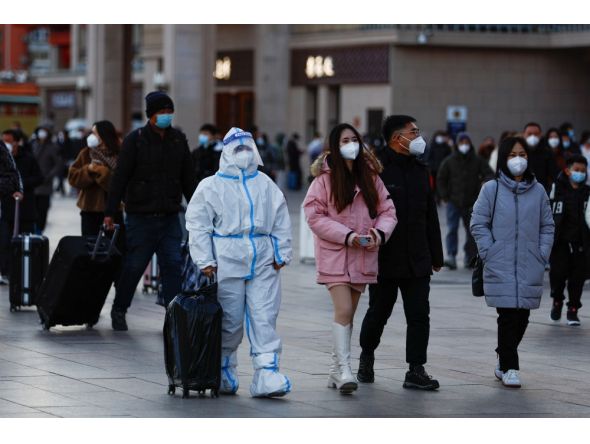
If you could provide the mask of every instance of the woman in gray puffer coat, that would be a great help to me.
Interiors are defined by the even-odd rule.
[[[484,185],[474,206],[470,226],[472,234],[477,244],[479,254],[484,263],[484,292],[487,305],[496,308],[498,313],[498,348],[499,362],[495,370],[496,377],[509,387],[520,387],[519,365],[517,348],[525,333],[530,311],[539,307],[543,289],[543,279],[553,243],[554,223],[548,197],[544,188],[537,181],[528,166],[528,147],[525,139],[513,137],[504,140],[499,148],[496,180],[490,181]]]

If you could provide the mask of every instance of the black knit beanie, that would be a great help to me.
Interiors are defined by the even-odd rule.
[[[161,91],[154,91],[147,94],[145,98],[146,104],[146,112],[148,119],[157,112],[163,109],[168,108],[174,111],[174,105],[172,99],[165,93]]]

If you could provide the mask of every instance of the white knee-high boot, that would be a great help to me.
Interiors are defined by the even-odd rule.
[[[358,385],[356,379],[353,374],[351,369],[350,356],[352,328],[352,323],[344,326],[335,322],[332,323],[333,345],[332,364],[330,370],[328,385],[331,388],[337,388],[343,393],[350,393],[356,390]]]

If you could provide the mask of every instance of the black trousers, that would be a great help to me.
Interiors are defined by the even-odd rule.
[[[43,195],[36,195],[35,198],[36,202],[37,224],[37,228],[41,234],[44,232],[46,225],[48,213],[50,207],[50,203],[51,197]]]
[[[497,321],[498,325],[498,347],[495,349],[499,356],[500,364],[500,369],[504,372],[511,369],[519,370],[519,366],[518,347],[524,335],[529,322],[530,310],[526,309],[506,308],[497,308],[498,317]]]
[[[554,244],[550,259],[550,270],[549,275],[551,290],[551,296],[554,300],[563,302],[565,299],[564,291],[567,285],[568,295],[568,307],[578,309],[582,307],[581,300],[586,274],[587,266],[586,252],[580,250],[580,246],[566,242],[559,241]]]
[[[360,336],[360,344],[364,353],[371,355],[378,346],[385,326],[391,314],[397,298],[398,290],[401,291],[405,316],[407,324],[406,339],[406,362],[412,365],[424,365],[427,361],[427,350],[429,338],[430,321],[429,317],[430,309],[429,304],[430,276],[418,278],[402,279],[385,279],[379,278],[378,283],[369,286],[369,307],[363,321]]]

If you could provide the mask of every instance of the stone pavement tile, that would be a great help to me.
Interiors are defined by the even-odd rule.
[[[106,391],[107,389],[93,384],[90,382],[72,378],[64,377],[60,375],[50,374],[52,375],[25,377],[14,377],[13,381],[23,384],[27,389],[31,387],[44,390],[58,394],[85,393],[100,391]]]
[[[44,413],[57,417],[64,418],[108,418],[131,417],[133,415],[123,414],[114,414],[110,408],[106,408],[91,406],[83,406],[71,407],[65,406],[67,407],[40,407],[39,410]]]
[[[133,396],[144,398],[147,396],[158,396],[167,389],[164,378],[160,384],[131,377],[126,378],[114,378],[110,379],[98,378],[85,378],[84,380],[96,386],[123,393],[129,394]]]
[[[2,398],[2,393],[5,391],[0,391],[0,418],[13,414],[33,414],[39,412],[35,408],[20,404],[20,403],[7,400]]]
[[[36,411],[29,413],[4,413],[0,411],[0,418],[22,418],[26,419],[49,418],[58,418],[58,416],[47,413],[46,412]]]
[[[79,406],[84,405],[84,403],[66,396],[50,392],[50,391],[39,389],[32,387],[26,390],[4,390],[0,392],[0,399],[20,404],[29,407],[43,407],[66,406]]]
[[[45,375],[49,373],[45,370],[41,370],[28,366],[6,361],[7,360],[0,359],[0,376],[4,378],[8,377],[17,376],[32,376]]]

